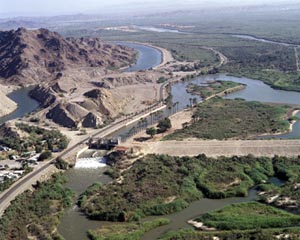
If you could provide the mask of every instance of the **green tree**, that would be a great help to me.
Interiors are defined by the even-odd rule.
[[[150,135],[153,139],[153,137],[156,133],[157,135],[157,129],[153,127],[148,128],[146,130],[146,134]]]
[[[172,121],[168,118],[163,118],[165,119],[160,120],[157,126],[159,128],[159,132],[164,132],[171,128],[172,127],[171,122]]]
[[[49,151],[46,151],[42,152],[38,159],[38,161],[42,161],[47,159],[51,157],[52,155],[53,154]]]

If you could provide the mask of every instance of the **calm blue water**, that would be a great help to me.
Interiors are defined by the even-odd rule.
[[[124,72],[132,72],[136,71],[147,70],[152,68],[158,65],[162,62],[162,53],[158,50],[154,48],[147,46],[139,44],[126,42],[117,42],[117,44],[118,44],[132,48],[133,48],[138,51],[139,56],[137,61],[135,65],[124,70]]]
[[[28,95],[30,91],[35,87],[32,87],[34,86],[28,87],[17,90],[8,95],[12,100],[18,104],[18,106],[17,110],[10,114],[4,117],[0,118],[0,124],[10,120],[22,117],[38,108],[39,104],[36,100],[33,99]]]

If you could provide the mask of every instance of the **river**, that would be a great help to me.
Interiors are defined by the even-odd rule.
[[[172,85],[171,90],[173,103],[179,102],[179,110],[184,109],[190,102],[190,98],[196,97],[198,101],[202,100],[200,97],[194,96],[186,92],[186,86],[191,82],[197,84],[201,84],[208,80],[219,80],[240,82],[248,86],[244,89],[225,98],[243,98],[247,100],[252,100],[264,102],[270,102],[292,104],[300,104],[300,93],[273,89],[269,86],[260,81],[246,78],[240,78],[228,76],[224,74],[218,74],[198,77],[189,81],[176,83]],[[164,232],[190,226],[185,222],[192,218],[212,210],[221,208],[229,204],[254,200],[256,196],[256,189],[251,189],[248,196],[244,198],[233,198],[216,200],[208,199],[202,199],[193,203],[187,208],[181,212],[166,216],[167,218],[171,219],[171,223],[156,229],[146,234],[143,239],[147,240],[151,240],[156,238]],[[95,229],[104,224],[109,224],[111,223],[96,221],[91,221],[81,214],[77,207],[73,205],[73,208],[68,209],[62,218],[58,230],[64,236],[66,240],[87,240],[86,231],[90,229]],[[94,169],[71,169],[65,173],[69,180],[66,186],[72,189],[78,197],[87,187],[95,182],[107,183],[110,179],[104,175],[105,167]],[[157,55],[154,60],[144,56],[151,56],[147,54],[150,47],[142,48],[138,45],[138,51],[141,51],[139,57],[144,59],[148,63],[141,65],[140,61],[137,62],[138,68],[135,65],[126,71],[142,70],[145,69],[149,69],[149,66],[153,67],[154,62],[159,65],[161,60],[161,54],[159,50],[155,51]],[[112,136],[126,135],[130,129],[134,124],[113,134]],[[274,184],[282,184],[278,178],[271,179]],[[126,46],[136,47],[136,44],[127,43]],[[166,109],[163,115],[168,115],[170,110]],[[297,131],[298,137],[300,134],[300,129],[296,127]],[[148,121],[151,121],[149,116]],[[146,219],[153,219],[151,217]]]
[[[125,69],[124,72],[130,72],[146,70],[150,69],[158,65],[162,62],[162,53],[158,49],[140,44],[128,42],[116,42],[114,43],[132,48],[134,48],[138,53],[138,57],[137,61],[134,65],[130,67]]]
[[[258,41],[260,42],[267,43],[280,45],[288,47],[298,47],[299,45],[288,43],[281,42],[277,41],[274,41],[262,38],[258,38],[254,36],[241,34],[231,34],[231,36],[243,39]]]
[[[34,88],[32,85],[31,87],[27,87],[16,90],[9,94],[8,97],[18,104],[18,108],[13,112],[10,114],[0,118],[0,124],[10,120],[20,118],[33,111],[38,108],[39,104],[38,102],[29,96],[29,92]]]

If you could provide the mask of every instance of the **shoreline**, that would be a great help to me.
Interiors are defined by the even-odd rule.
[[[137,44],[153,48],[157,50],[161,53],[161,63],[158,65],[153,67],[152,69],[155,70],[165,65],[167,62],[174,61],[174,59],[170,51],[164,48],[162,48],[158,46],[156,46],[150,43],[145,42],[131,41],[123,41],[129,43]],[[120,70],[125,70],[122,68],[120,68]]]

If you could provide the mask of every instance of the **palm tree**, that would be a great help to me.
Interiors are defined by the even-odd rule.
[[[194,100],[191,98],[189,98],[190,104],[191,109],[193,106],[192,101]]]
[[[196,105],[197,103],[197,98],[195,96],[193,99],[193,105]]]

